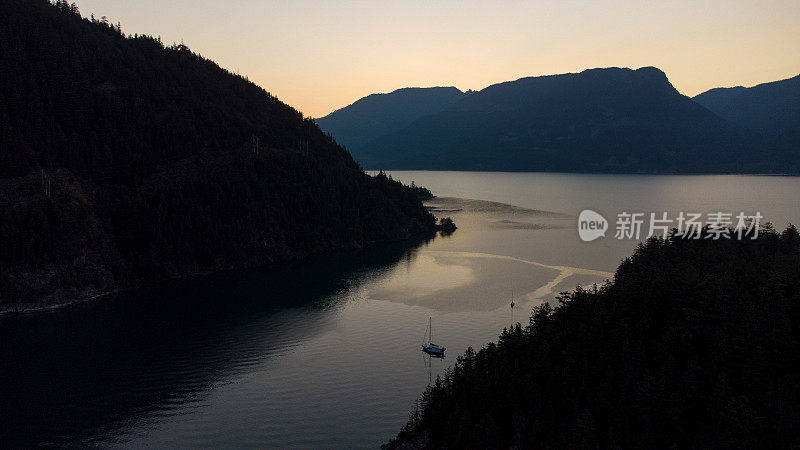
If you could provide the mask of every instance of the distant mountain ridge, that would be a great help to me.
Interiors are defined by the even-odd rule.
[[[765,140],[758,133],[720,117],[677,91],[662,71],[651,66],[638,69],[614,68],[591,69],[578,73],[532,77],[496,84],[462,97],[446,108],[420,116],[411,123],[362,144],[347,147],[365,169],[483,170],[651,173],[711,173],[746,172],[753,173],[799,171],[798,162],[782,161],[786,153]],[[319,125],[344,143],[355,128],[341,127],[337,130],[327,129],[324,121]]]
[[[455,87],[432,87],[428,88],[402,88],[386,94],[372,94],[316,120],[319,126],[336,137],[338,143],[349,148],[357,148],[378,137],[401,129],[420,117],[442,111],[466,95]]]
[[[800,132],[800,75],[791,78],[762,84],[747,88],[741,86],[730,88],[715,88],[702,93],[692,98],[697,102],[721,117],[769,137],[775,137],[788,133]]]

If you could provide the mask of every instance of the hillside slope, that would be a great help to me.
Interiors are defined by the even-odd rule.
[[[316,120],[319,126],[325,131],[331,133],[337,142],[345,146],[351,151],[355,151],[374,138],[397,131],[407,126],[420,117],[440,112],[467,95],[454,87],[435,87],[431,88],[407,88],[399,89],[387,94],[372,94]]]
[[[63,1],[53,5],[43,0],[1,0],[0,15],[0,181],[0,310],[14,305],[53,304],[163,279],[285,260],[324,250],[356,247],[372,242],[400,239],[433,229],[433,219],[412,191],[384,177],[370,177],[361,170],[348,153],[320,131],[316,124],[247,80],[230,73],[179,44],[165,48],[159,40],[143,36],[125,37],[118,26],[83,18]]]

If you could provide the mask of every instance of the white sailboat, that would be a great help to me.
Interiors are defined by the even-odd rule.
[[[435,344],[432,341],[432,318],[429,317],[429,327],[428,332],[425,336],[428,338],[428,342],[426,345],[423,341],[422,347],[422,351],[435,356],[440,356],[444,354],[446,348]]]

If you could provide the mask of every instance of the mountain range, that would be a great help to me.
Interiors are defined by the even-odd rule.
[[[316,120],[322,129],[344,144],[362,166],[368,169],[482,170],[653,173],[800,173],[800,160],[797,156],[800,113],[798,106],[798,77],[748,89],[712,90],[693,99],[679,93],[661,70],[652,66],[634,70],[625,68],[598,68],[576,73],[525,78],[493,85],[477,92],[459,93],[454,88],[403,89],[388,94],[372,95]],[[443,89],[453,94],[431,108],[431,100]],[[402,112],[402,120],[391,120]]]

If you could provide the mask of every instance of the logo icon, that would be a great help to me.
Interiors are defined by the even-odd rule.
[[[600,237],[605,237],[605,234],[608,229],[608,222],[603,216],[596,212],[588,209],[581,211],[578,220],[578,228],[580,239],[586,242],[592,241]]]

